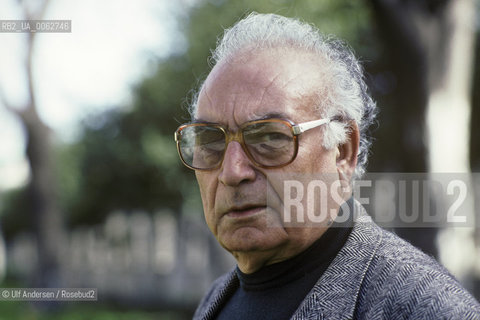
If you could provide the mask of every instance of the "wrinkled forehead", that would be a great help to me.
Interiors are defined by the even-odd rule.
[[[275,113],[295,121],[301,121],[315,117],[316,110],[327,82],[326,69],[315,54],[304,52],[300,52],[290,49],[266,49],[261,51],[249,52],[235,56],[234,58],[217,63],[208,76],[199,94],[195,118],[204,121],[215,122],[234,127],[240,125],[245,122],[261,118],[265,115]]]

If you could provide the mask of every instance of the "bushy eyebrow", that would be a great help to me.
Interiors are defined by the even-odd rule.
[[[271,112],[264,114],[264,115],[257,118],[252,119],[248,121],[247,122],[259,120],[274,119],[289,119],[287,115],[283,113],[279,112]],[[199,118],[195,118],[197,119],[193,119],[191,123],[203,123],[210,124],[219,125],[219,123],[209,121]]]
[[[195,118],[197,119],[192,119],[191,123],[202,123],[215,125],[219,125],[219,123],[208,121],[204,120],[200,118]]]
[[[255,119],[254,119],[251,121],[258,120],[275,119],[288,119],[287,115],[283,114],[285,113],[274,112],[270,112],[272,113],[268,113],[259,118]]]

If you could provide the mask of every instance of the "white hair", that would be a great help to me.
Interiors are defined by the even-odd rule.
[[[321,63],[326,75],[330,77],[318,91],[318,102],[314,107],[319,110],[323,117],[339,117],[345,121],[333,121],[324,128],[323,146],[328,149],[332,148],[347,141],[348,137],[348,121],[356,121],[360,131],[360,140],[357,164],[355,174],[357,178],[363,175],[367,161],[371,139],[368,135],[368,129],[375,119],[376,113],[376,104],[368,93],[368,89],[364,80],[363,69],[350,48],[337,38],[323,36],[316,27],[298,20],[273,14],[264,14],[252,13],[245,18],[238,22],[231,29],[226,29],[223,36],[219,40],[211,58],[213,65],[223,60],[230,59],[241,52],[247,50],[252,51],[271,48],[290,48],[316,54]],[[196,113],[198,92],[190,109],[192,115]]]

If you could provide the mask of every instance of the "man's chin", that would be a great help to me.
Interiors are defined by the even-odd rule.
[[[218,240],[223,247],[230,252],[249,252],[270,250],[280,245],[285,239],[282,232],[277,232],[280,230],[274,230],[274,228],[269,228],[266,230],[262,230],[252,227],[243,227],[237,229],[232,232],[226,232],[225,234],[220,236]]]

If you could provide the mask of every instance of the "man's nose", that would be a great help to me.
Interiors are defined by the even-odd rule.
[[[224,157],[219,178],[219,180],[222,184],[230,186],[236,186],[244,182],[254,181],[256,175],[256,171],[255,171],[252,163],[243,149],[240,143],[236,141],[231,141],[227,146]]]

